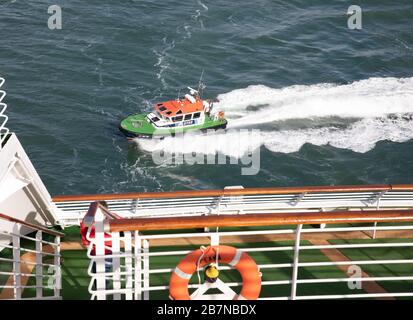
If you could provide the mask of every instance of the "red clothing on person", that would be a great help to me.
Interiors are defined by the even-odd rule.
[[[90,243],[86,236],[89,228],[84,225],[83,221],[81,221],[80,226],[80,231],[82,242],[85,245],[89,245]],[[91,239],[95,238],[95,227],[96,226],[92,225],[91,230],[89,236]],[[105,247],[111,247],[113,242],[109,241],[105,241]],[[93,245],[93,247],[91,251],[91,255],[96,255],[95,247],[97,246]],[[105,248],[105,255],[111,254],[113,252],[109,249]],[[105,238],[109,238],[111,237],[109,234],[105,233]]]

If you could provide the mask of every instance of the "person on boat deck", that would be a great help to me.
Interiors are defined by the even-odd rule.
[[[80,231],[82,242],[84,245],[89,246],[90,242],[87,238],[87,235],[89,227],[85,226],[82,219],[80,226]],[[113,259],[111,258],[105,258],[105,272],[110,272],[112,268]],[[112,245],[111,241],[105,241],[105,255],[109,255],[113,252],[109,249]],[[90,231],[89,236],[90,240],[91,239],[95,237],[95,227],[93,224]],[[106,201],[99,201],[99,204],[106,208],[107,210],[108,206],[108,205]],[[91,251],[91,255],[96,255],[96,248],[94,244]],[[92,269],[92,273],[96,273],[96,262],[93,262]],[[110,238],[111,236],[109,234],[105,233],[105,238]],[[108,287],[109,283],[108,279],[106,282],[106,287]],[[96,289],[96,283],[93,284],[93,289]]]

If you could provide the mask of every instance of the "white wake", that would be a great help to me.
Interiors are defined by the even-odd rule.
[[[302,85],[276,89],[260,85],[250,86],[244,89],[238,89],[218,96],[219,102],[215,104],[216,110],[224,110],[229,121],[228,131],[206,136],[201,134],[184,137],[167,138],[161,141],[138,141],[142,148],[148,151],[164,151],[174,153],[187,153],[196,152],[206,154],[222,153],[229,156],[240,157],[247,152],[263,145],[272,152],[288,153],[297,151],[306,143],[320,146],[327,145],[352,150],[356,152],[366,152],[374,148],[377,142],[385,140],[403,142],[413,138],[413,121],[400,115],[413,114],[413,78],[372,78],[345,85],[321,84],[306,86]],[[286,129],[267,129],[261,125],[275,123],[280,121],[287,122],[294,119],[304,119],[314,121],[313,127]],[[320,127],[318,119],[331,117],[348,118],[350,123],[338,126],[329,124]],[[248,134],[238,131],[244,128],[262,129],[258,134]]]
[[[352,118],[379,117],[391,113],[404,113],[413,112],[413,78],[372,78],[345,85],[324,84],[292,86],[280,89],[275,89],[260,85],[254,85],[243,89],[239,89],[217,96],[220,102],[215,105],[217,109],[224,110],[230,121],[230,127],[241,127],[283,120],[294,119],[332,117]]]

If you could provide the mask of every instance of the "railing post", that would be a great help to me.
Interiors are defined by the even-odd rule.
[[[94,260],[95,266],[96,288],[97,292],[96,296],[98,300],[106,300],[106,293],[101,292],[106,290],[106,284],[105,261],[104,257],[105,253],[105,245],[104,220],[104,216],[100,208],[98,208],[95,215],[95,256]]]
[[[60,236],[55,236],[55,240],[54,241],[55,245],[54,252],[55,256],[54,257],[54,266],[55,270],[54,277],[54,284],[55,282],[54,289],[54,296],[56,297],[60,297],[61,283],[61,261],[60,252],[61,254],[60,245]]]
[[[133,298],[133,269],[132,248],[132,239],[131,232],[124,232],[125,246],[125,269],[126,273],[125,278],[125,286],[126,290],[125,299],[128,300],[132,300]]]
[[[112,269],[113,274],[112,278],[113,290],[119,290],[121,287],[121,278],[120,271],[121,273],[120,261],[120,257],[118,256],[120,253],[120,236],[119,232],[112,232],[112,252],[113,256]],[[120,300],[121,298],[121,294],[114,291],[113,298],[115,300]]]
[[[220,241],[219,230],[218,228],[217,228],[215,233],[212,234],[210,238],[210,245],[213,246],[219,246]]]
[[[213,246],[218,246],[220,241],[219,232],[219,228],[217,227],[214,234],[212,234],[210,238],[211,244]],[[221,195],[218,200],[216,212],[217,215],[220,215],[220,211],[221,203],[223,199],[224,195]],[[205,231],[208,232],[210,231],[210,228],[205,228]],[[227,189],[227,188],[231,189],[231,187],[226,187],[223,189]]]
[[[296,236],[294,249],[293,268],[291,286],[291,295],[290,299],[295,301],[296,297],[297,288],[298,268],[299,260],[300,240],[301,236],[302,224],[298,225],[297,224],[296,232]]]
[[[43,295],[43,245],[42,240],[43,236],[41,230],[40,230],[36,232],[36,298],[41,298]]]
[[[13,248],[13,269],[14,291],[14,298],[17,299],[21,299],[22,288],[21,287],[21,260],[20,255],[21,251],[20,242],[20,226],[16,223],[14,223],[13,230],[12,240]]]
[[[139,198],[136,199],[133,199],[131,203],[132,207],[132,208],[131,212],[132,211],[135,216],[138,210],[139,202]]]
[[[134,235],[135,243],[134,249],[135,255],[134,253],[135,258],[134,287],[134,299],[137,300],[141,300],[142,298],[142,282],[143,278],[142,271],[142,246],[141,242],[142,242],[141,238],[139,235],[139,231],[135,231]]]
[[[149,241],[147,240],[143,240],[143,251],[144,255],[143,260],[143,296],[144,300],[149,300],[149,285],[150,281],[149,264]]]
[[[320,229],[324,229],[326,226],[326,224],[324,223],[320,224],[319,227]],[[323,208],[322,207],[320,211],[322,212],[326,212],[327,211]]]
[[[297,206],[304,198],[307,194],[307,192],[303,192],[303,193],[298,194],[295,199],[291,200],[290,203],[291,206]]]
[[[376,203],[376,210],[379,210],[380,208],[380,201],[382,197],[387,191],[383,191],[379,193],[375,201],[376,201],[377,205]],[[377,222],[378,221],[374,222],[374,228],[372,238],[374,239],[376,238],[376,234]],[[374,204],[374,201],[373,202]]]
[[[217,198],[216,208],[215,212],[212,212],[212,214],[218,214],[219,216],[220,211],[220,207],[222,199],[223,199],[223,195],[220,195],[218,199]],[[209,227],[205,227],[204,230],[204,232],[209,232],[210,230],[210,228]]]

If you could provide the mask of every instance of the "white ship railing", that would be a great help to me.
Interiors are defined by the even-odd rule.
[[[3,102],[4,97],[6,96],[6,92],[4,90],[0,90],[0,150],[2,149],[3,145],[3,144],[7,138],[9,133],[9,129],[5,126],[8,120],[7,114],[6,116],[5,112],[7,108],[7,104]],[[0,78],[0,89],[1,89],[5,81],[5,79],[1,77]]]
[[[144,193],[109,194],[72,196],[57,196],[52,199],[60,210],[59,219],[62,225],[78,225],[87,211],[91,201],[105,200],[111,210],[123,217],[148,217],[206,215],[219,214],[243,214],[305,211],[330,211],[340,209],[359,209],[372,210],[390,208],[413,208],[413,185],[378,185],[374,186],[350,186],[318,187],[286,188],[264,188],[187,191]]]
[[[2,281],[0,283],[0,299],[12,299],[16,300],[27,299],[61,299],[60,292],[61,287],[60,244],[60,238],[64,234],[17,219],[0,213],[0,219],[10,222],[10,231],[0,231],[0,236],[3,240],[9,238],[9,242],[0,242],[0,263],[2,267],[0,273]],[[22,229],[33,231],[28,235],[22,235]],[[10,250],[11,255],[4,255],[5,250]]]
[[[191,251],[182,243],[202,245],[217,245],[229,242],[240,250],[247,252],[254,258],[254,253],[272,253],[276,252],[291,253],[289,261],[277,261],[268,256],[265,261],[257,261],[262,274],[262,291],[259,299],[270,300],[343,299],[413,297],[413,266],[398,275],[397,266],[411,266],[413,262],[413,250],[409,250],[406,256],[374,256],[371,251],[378,248],[399,249],[413,247],[413,210],[344,211],[325,213],[300,212],[283,214],[251,214],[220,217],[215,216],[166,218],[109,219],[98,205],[95,209],[95,220],[96,236],[90,239],[88,254],[90,261],[89,274],[91,278],[89,289],[92,299],[151,299],[156,292],[163,294],[163,299],[168,297],[168,283],[171,272],[176,267],[176,263],[167,263],[177,257],[182,258]],[[365,250],[361,259],[332,259],[326,257],[320,261],[320,250],[348,250],[361,250]],[[311,291],[312,286],[335,284],[347,284],[335,292],[321,290]],[[272,225],[270,229],[219,231],[222,227],[267,226]],[[362,272],[369,266],[382,266],[381,274],[368,274]],[[228,281],[225,286],[239,292],[242,283],[236,281]],[[213,232],[176,231],[189,228],[193,231],[197,228],[213,228]],[[166,246],[175,245],[183,249],[164,250],[157,241]],[[260,237],[266,246],[257,246],[257,240],[251,242],[251,237]],[[352,239],[349,243],[327,242],[331,239]],[[365,289],[365,283],[374,283],[380,290]],[[219,266],[221,274],[225,275],[230,268],[226,266]],[[287,294],[274,294],[282,287],[286,288]],[[278,278],[273,273],[278,271],[289,276]],[[190,291],[199,288],[200,284],[189,284]],[[163,256],[162,266],[156,266],[156,260]],[[313,225],[326,223],[328,227],[321,229]],[[222,298],[222,295],[216,294],[209,297],[213,299]],[[362,273],[352,273],[355,267],[360,269]],[[312,271],[317,272],[319,276],[315,277],[310,276]],[[317,254],[303,257],[309,251]],[[152,282],[160,279],[164,279],[162,284]],[[91,254],[91,248],[96,248],[96,255]],[[378,240],[371,240],[375,232]],[[380,226],[375,226],[375,222],[382,222]],[[171,233],[172,229],[179,233]],[[394,286],[385,286],[390,283]]]

